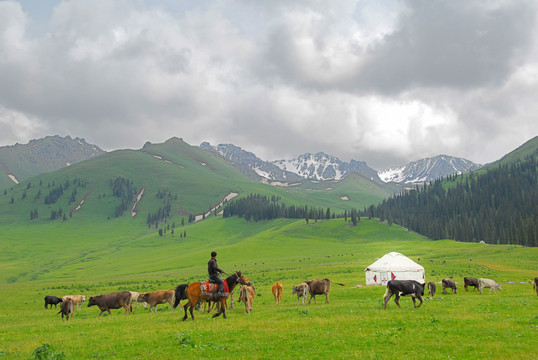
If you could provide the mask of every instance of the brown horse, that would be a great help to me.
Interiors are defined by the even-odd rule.
[[[200,299],[208,301],[213,301],[219,303],[220,305],[218,312],[213,315],[214,318],[222,314],[224,318],[226,318],[225,309],[226,308],[225,304],[228,297],[229,296],[216,298],[214,295],[216,292],[216,286],[213,290],[213,294],[209,296],[202,293],[202,282],[196,282],[188,285],[187,289],[185,291],[188,301],[186,305],[184,305],[185,314],[182,320],[185,321],[188,317],[187,310],[189,310],[193,321],[194,319],[193,310]],[[231,293],[237,284],[248,285],[249,283],[239,270],[235,274],[231,275],[224,280],[228,285],[229,291]]]

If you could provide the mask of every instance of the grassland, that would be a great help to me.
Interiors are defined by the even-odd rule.
[[[1,226],[0,283],[2,287],[0,319],[0,358],[27,359],[37,347],[48,344],[68,358],[86,359],[159,359],[182,358],[252,359],[283,358],[347,358],[378,359],[422,357],[437,359],[532,359],[537,357],[536,338],[538,327],[538,297],[527,281],[538,275],[538,249],[461,243],[446,240],[434,242],[395,225],[391,227],[376,220],[361,219],[358,227],[351,227],[342,220],[312,222],[285,220],[251,223],[238,219],[211,218],[186,227],[186,238],[159,237],[154,232],[140,231],[141,227],[127,218],[114,220],[92,227],[91,223],[56,222],[24,226]],[[140,307],[127,317],[117,310],[110,316],[98,318],[98,309],[85,307],[76,312],[73,321],[62,322],[56,310],[44,310],[43,296],[83,293],[89,296],[120,290],[148,291],[172,288],[181,283],[205,279],[208,253],[215,248],[219,253],[219,266],[228,272],[240,269],[256,285],[257,293],[252,314],[245,314],[243,304],[227,311],[228,319],[212,319],[210,314],[195,313],[196,320],[181,322],[182,312],[171,312],[168,306],[161,305],[156,315]],[[383,287],[354,287],[364,283],[364,268],[388,251],[398,251],[421,263],[426,269],[427,281],[438,281],[447,276],[458,281],[459,294],[438,294],[419,309],[414,309],[410,299],[403,298],[399,310],[392,300],[385,311],[382,306]],[[302,306],[291,292],[291,286],[307,279],[326,277],[344,283],[345,287],[332,285],[330,303],[325,305],[322,297],[317,296],[317,304]],[[462,279],[467,275],[492,278],[501,283],[504,289],[496,295],[463,290]],[[271,284],[278,280],[284,284],[284,297],[281,306],[275,306],[270,291]]]

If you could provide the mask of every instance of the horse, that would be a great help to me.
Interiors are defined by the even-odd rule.
[[[202,293],[202,288],[203,284],[200,282],[196,282],[188,285],[185,291],[188,301],[184,306],[185,314],[182,320],[184,321],[188,318],[187,311],[189,309],[193,321],[194,319],[193,310],[200,299],[207,301],[212,301],[217,302],[220,306],[217,313],[212,316],[213,318],[222,315],[226,319],[225,307],[226,309],[226,300],[228,296],[217,298],[213,296],[217,292],[216,285],[213,289],[212,295],[209,296]],[[227,283],[230,294],[238,283],[244,285],[250,285],[250,282],[247,282],[240,270],[231,275],[224,280]]]

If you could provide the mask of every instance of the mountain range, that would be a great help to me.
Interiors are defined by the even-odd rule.
[[[428,182],[451,175],[465,173],[479,169],[482,165],[468,160],[446,155],[441,155],[416,161],[395,169],[388,169],[379,172],[369,167],[366,162],[353,160],[346,162],[323,152],[303,154],[294,159],[269,161],[262,160],[253,153],[232,144],[221,144],[214,146],[207,142],[202,142],[200,148],[218,155],[231,162],[236,169],[253,180],[274,185],[287,185],[299,183],[304,180],[321,181],[340,181],[352,174],[358,174],[377,184],[391,182],[399,184],[408,184]],[[106,153],[96,145],[90,144],[82,138],[61,137],[57,135],[31,141],[27,144],[0,147],[0,188],[12,185],[40,174],[50,172]]]
[[[446,155],[441,155],[412,162],[399,168],[385,170],[378,172],[370,167],[363,161],[352,160],[348,162],[342,161],[336,157],[320,152],[314,154],[308,153],[289,160],[263,161],[254,154],[231,144],[222,144],[215,146],[203,141],[200,147],[205,150],[214,152],[232,163],[244,174],[255,180],[267,182],[277,185],[281,183],[289,184],[308,179],[319,181],[341,181],[353,172],[365,177],[378,184],[392,182],[404,184],[430,182],[450,175],[466,173],[481,168],[482,164],[477,164],[469,160]]]

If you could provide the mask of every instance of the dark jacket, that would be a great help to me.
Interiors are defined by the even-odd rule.
[[[219,275],[219,273],[223,273],[224,271],[219,268],[217,262],[216,258],[211,258],[208,263],[208,273],[210,278]]]

